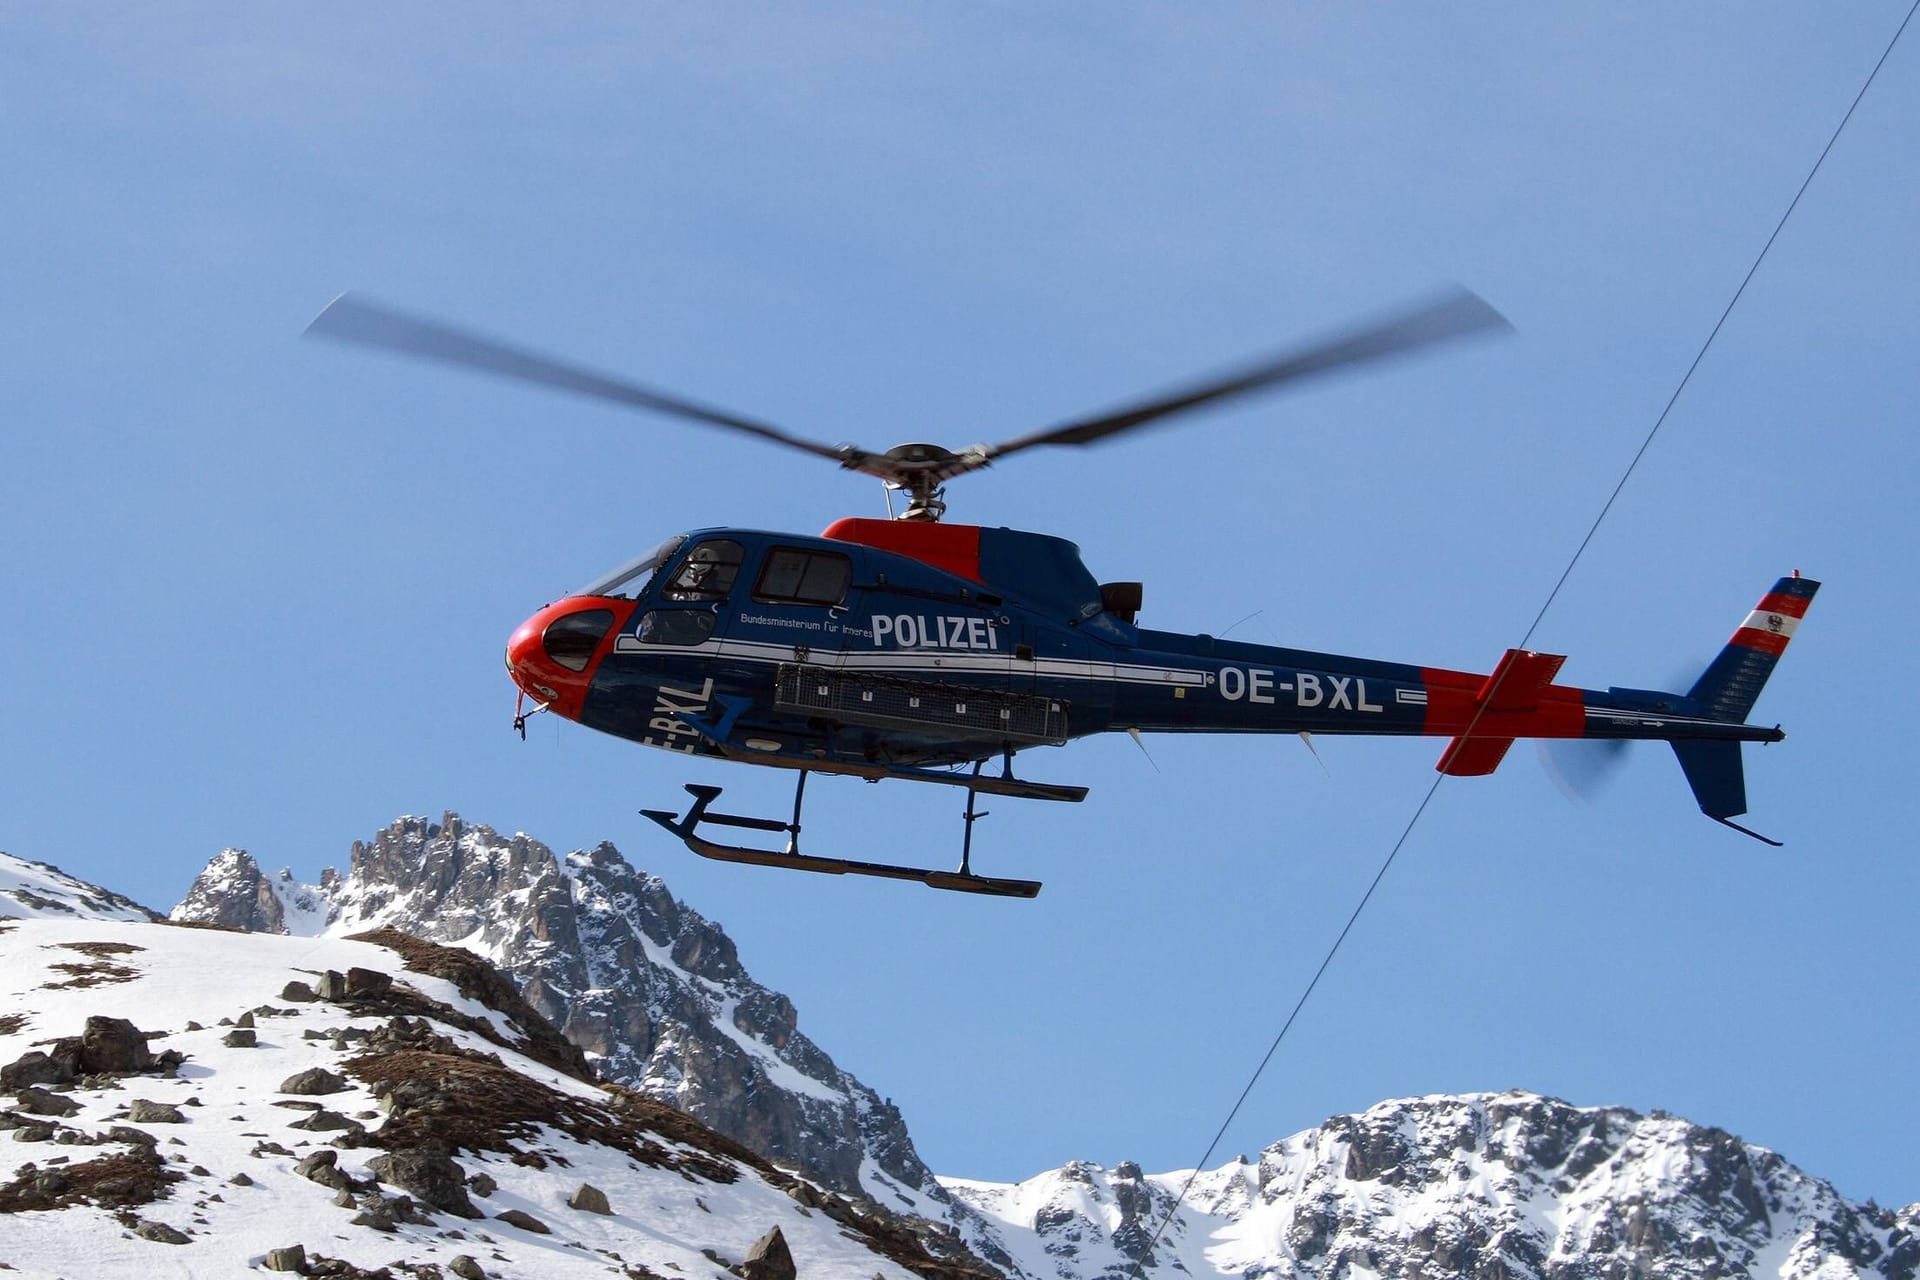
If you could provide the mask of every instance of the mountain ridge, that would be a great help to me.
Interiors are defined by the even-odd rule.
[[[1209,1171],[1148,1174],[1129,1161],[1110,1169],[1078,1161],[1013,1185],[945,1179],[950,1191],[1001,1225],[1024,1274],[1068,1280],[1134,1275],[1487,1277],[1491,1280],[1610,1280],[1746,1276],[1912,1279],[1920,1270],[1920,1203],[1896,1211],[1856,1204],[1767,1149],[1657,1111],[1645,1115],[1623,1107],[1581,1107],[1523,1090],[1389,1100],[1275,1142],[1254,1163],[1239,1159]],[[1191,1177],[1191,1188],[1157,1244],[1152,1238]]]
[[[389,931],[348,938],[296,938],[44,908],[25,918],[10,909],[0,924],[0,966],[12,995],[0,1023],[0,1127],[12,1131],[0,1152],[0,1270],[29,1277],[228,1275],[263,1269],[358,1280],[512,1277],[759,1277],[794,1280],[796,1273],[896,1280],[992,1280],[992,1272],[950,1247],[935,1258],[916,1225],[818,1187],[652,1099],[594,1081],[584,1059],[481,958]]]
[[[175,919],[302,936],[342,936],[384,926],[473,950],[511,976],[529,1002],[587,1052],[605,1078],[667,1102],[768,1157],[817,1178],[828,1187],[937,1220],[954,1216],[957,1208],[919,1157],[897,1108],[834,1062],[800,1030],[793,1002],[753,981],[726,932],[674,897],[660,878],[633,867],[610,842],[561,856],[524,832],[508,836],[449,812],[439,821],[403,816],[368,840],[352,842],[346,872],[329,867],[310,885],[285,870],[271,875],[246,851],[228,849],[215,856],[171,914]]]
[[[1844,1276],[1913,1280],[1920,1271],[1920,1204],[1897,1210],[1851,1201],[1772,1151],[1659,1112],[1583,1106],[1520,1091],[1393,1099],[1273,1143],[1258,1158],[1207,1171],[1148,1174],[1125,1160],[1112,1169],[1077,1160],[1014,1184],[938,1178],[939,1194],[901,1195],[909,1211],[947,1222],[992,1265],[1028,1280],[1172,1280],[1176,1277],[1486,1277],[1490,1280],[1685,1280],[1754,1275],[1796,1280]],[[578,923],[604,910],[609,921],[633,921],[637,906],[616,896],[555,917],[557,897],[520,878],[491,876],[513,860],[494,846],[514,843],[487,830],[484,857],[421,882],[450,886],[475,877],[508,889],[515,912],[449,918],[481,940],[524,937],[538,977],[594,929]],[[337,871],[311,887],[223,854],[210,869],[231,882],[197,908],[280,914],[282,927],[318,928],[346,919],[418,910],[398,884],[342,895]],[[697,995],[742,997],[744,970],[731,940],[700,918],[682,934],[657,927],[622,938],[652,965],[663,959]],[[648,899],[656,916],[673,900],[656,878],[631,871],[610,844],[555,861],[575,871],[601,864],[584,882]],[[363,850],[444,838],[455,844],[475,831],[452,815],[445,825],[408,818],[356,850],[356,866],[373,866]],[[754,1000],[719,1000],[727,1030],[714,1033],[739,1050],[741,1004],[768,1003],[772,1027],[792,1026],[791,1002],[768,992]],[[619,1029],[602,1015],[622,1002],[548,984],[544,992],[603,1018],[593,1031],[614,1045]],[[760,1040],[762,1053],[808,1079],[812,1059]],[[1190,1176],[1193,1190],[1157,1242],[1152,1238]],[[546,848],[520,835],[522,857]],[[672,1060],[701,1072],[698,1053]],[[681,1025],[658,1038],[688,1038]]]

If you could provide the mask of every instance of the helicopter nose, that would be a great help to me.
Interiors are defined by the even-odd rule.
[[[505,660],[510,676],[527,695],[569,719],[578,718],[601,645],[617,621],[616,602],[592,597],[574,597],[546,606],[517,627],[507,642]]]

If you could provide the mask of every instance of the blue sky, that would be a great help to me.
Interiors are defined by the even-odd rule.
[[[448,810],[567,849],[609,839],[734,935],[755,976],[795,998],[805,1031],[904,1110],[923,1155],[941,1173],[1012,1180],[1074,1158],[1190,1166],[1427,786],[1439,742],[1298,741],[1186,739],[1092,741],[1033,758],[1028,774],[1093,787],[1083,807],[994,802],[975,865],[1048,883],[1030,905],[701,864],[635,815],[710,780],[742,808],[782,806],[781,778],[684,762],[550,722],[518,742],[500,647],[526,613],[676,530],[725,523],[808,531],[882,507],[878,486],[754,443],[297,338],[324,302],[349,287],[835,441],[997,440],[1185,379],[1460,280],[1502,308],[1518,332],[1075,455],[1041,450],[954,486],[954,518],[1070,535],[1101,579],[1143,579],[1150,623],[1249,639],[1485,671],[1520,636],[1905,10],[1899,4],[1545,6],[765,6],[333,9],[16,5],[0,10],[0,207],[5,435],[0,844],[166,907],[225,845],[310,877],[398,814]],[[1681,1114],[1776,1149],[1859,1200],[1920,1201],[1914,857],[1903,802],[1912,785],[1913,504],[1920,52],[1910,35],[1893,56],[1537,636],[1577,684],[1661,685],[1692,677],[1773,578],[1796,567],[1828,583],[1756,713],[1793,737],[1748,757],[1753,824],[1787,847],[1748,842],[1698,817],[1668,751],[1644,748],[1590,804],[1568,803],[1522,746],[1494,778],[1447,783],[1214,1161],[1391,1095],[1515,1087]],[[817,852],[940,860],[958,851],[956,797],[840,780],[811,789],[809,839]]]

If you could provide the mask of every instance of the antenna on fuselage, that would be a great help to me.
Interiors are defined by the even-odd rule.
[[[1136,727],[1130,727],[1126,731],[1136,745],[1146,757],[1150,765],[1156,773],[1160,772],[1148,749],[1145,744],[1141,731]]]

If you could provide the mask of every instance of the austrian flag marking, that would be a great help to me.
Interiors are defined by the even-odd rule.
[[[1784,651],[1805,612],[1809,602],[1806,598],[1779,592],[1770,592],[1745,619],[1732,638],[1732,643],[1776,655]]]

